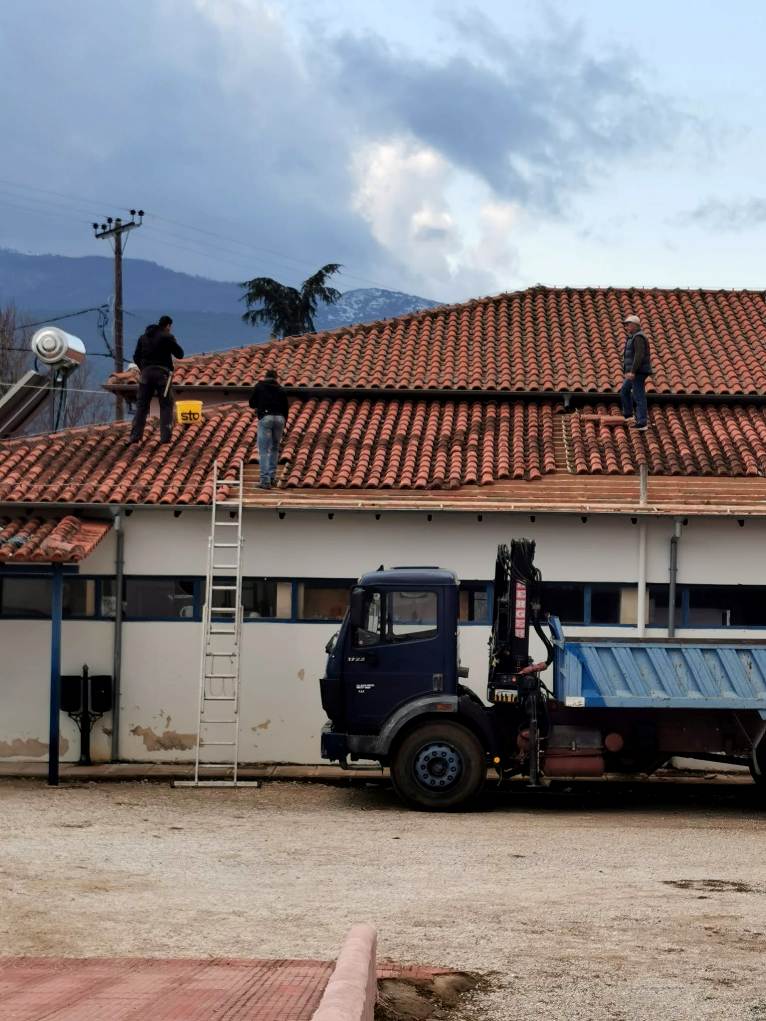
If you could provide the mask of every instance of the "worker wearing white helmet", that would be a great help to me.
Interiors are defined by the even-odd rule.
[[[648,412],[645,386],[647,377],[652,373],[649,340],[642,331],[639,317],[634,314],[629,314],[624,317],[623,322],[627,334],[623,354],[623,366],[624,380],[620,392],[620,397],[623,415],[626,420],[635,422],[636,428],[644,432],[648,426]]]

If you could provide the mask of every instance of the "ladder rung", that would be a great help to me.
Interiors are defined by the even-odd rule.
[[[206,673],[205,676],[206,679],[235,679],[238,675],[235,673]]]
[[[240,543],[214,543],[213,548],[217,550],[230,548],[235,549],[239,548]]]
[[[237,613],[237,607],[212,607],[211,612],[213,616],[220,613]]]
[[[208,763],[200,761],[198,764],[199,768],[230,769],[234,769],[236,764],[232,762],[226,763]]]
[[[236,572],[237,568],[237,564],[227,564],[213,563],[213,567],[214,571],[219,572],[219,571]]]
[[[216,504],[217,507],[227,506],[236,507],[240,507],[240,502],[235,500],[233,501],[226,500],[222,501],[218,500],[217,499]]]
[[[234,636],[237,635],[236,627],[232,630],[227,630],[219,628],[210,628],[208,633],[211,635]]]
[[[239,521],[214,521],[214,527],[239,527]]]
[[[203,740],[202,747],[234,747],[236,743],[233,741],[213,741]]]
[[[214,584],[210,586],[212,591],[236,591],[238,586],[226,585],[216,585]]]

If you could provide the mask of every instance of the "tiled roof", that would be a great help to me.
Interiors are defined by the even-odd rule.
[[[271,496],[280,501],[307,491],[330,490],[363,496],[388,491],[451,491],[447,500],[473,486],[496,487],[508,480],[533,489],[547,480],[581,475],[634,476],[640,463],[646,459],[653,478],[668,476],[731,478],[766,475],[766,407],[745,404],[720,406],[700,404],[652,406],[647,434],[623,425],[607,429],[577,413],[565,416],[552,401],[325,399],[293,400],[283,446],[278,488]],[[142,446],[127,445],[129,422],[67,430],[51,435],[24,437],[0,443],[0,502],[185,505],[210,503],[212,465],[216,459],[226,473],[240,457],[251,467],[257,460],[257,426],[255,414],[238,403],[207,408],[201,426],[175,427],[171,445],[159,445],[155,421],[149,426]],[[591,410],[614,414],[616,406],[603,404]]]
[[[177,364],[173,381],[177,387],[251,388],[266,368],[275,367],[288,387],[398,391],[427,390],[604,393],[613,392],[621,381],[622,317],[627,312],[638,313],[651,342],[654,372],[649,389],[664,394],[766,394],[766,299],[761,291],[629,289],[560,289],[537,287],[453,306],[441,306],[394,319],[185,359]],[[127,373],[110,377],[110,385],[135,384],[135,376]]]
[[[36,516],[27,517],[17,516],[0,516],[0,562],[11,563],[44,563],[57,562],[76,563],[87,557],[110,530],[112,524],[108,521],[89,521],[73,515],[48,518]]]

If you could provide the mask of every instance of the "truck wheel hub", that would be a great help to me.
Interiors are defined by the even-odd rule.
[[[458,778],[462,769],[462,762],[459,754],[455,748],[445,744],[428,744],[419,751],[415,761],[415,775],[421,784],[432,789],[443,789],[452,785]]]

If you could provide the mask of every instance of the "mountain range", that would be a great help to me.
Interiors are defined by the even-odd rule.
[[[241,287],[236,282],[223,282],[172,270],[151,261],[125,258],[123,265],[123,288],[125,351],[129,358],[135,341],[146,325],[165,313],[174,317],[174,332],[188,354],[267,341],[270,332],[267,326],[252,327],[242,321]],[[72,257],[56,255],[29,255],[0,248],[0,307],[12,302],[20,314],[30,323],[108,304],[113,293],[113,262],[105,256]],[[378,288],[364,288],[347,291],[335,305],[319,307],[315,322],[318,330],[389,318],[436,306],[437,302],[405,293]],[[88,350],[104,352],[104,343],[98,332],[96,312],[85,312],[59,322],[60,327],[82,338]],[[100,377],[109,366],[108,359],[98,359],[96,368]]]

